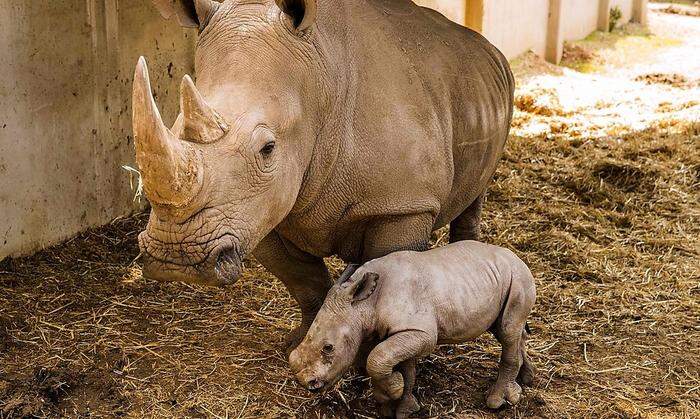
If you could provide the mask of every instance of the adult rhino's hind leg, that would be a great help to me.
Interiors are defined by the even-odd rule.
[[[466,240],[479,240],[480,234],[481,215],[483,206],[484,194],[482,194],[463,212],[454,220],[450,224],[450,232],[449,239],[450,243]]]
[[[253,253],[256,259],[270,272],[283,282],[293,298],[297,301],[301,310],[302,318],[300,326],[290,333],[285,342],[285,350],[289,353],[301,342],[322,305],[326,295],[332,284],[327,268],[322,259],[308,254],[300,250],[273,231],[258,246]]]

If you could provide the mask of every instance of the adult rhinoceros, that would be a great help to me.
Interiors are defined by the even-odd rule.
[[[140,235],[145,277],[214,285],[232,284],[240,274],[242,258],[251,254],[284,283],[302,309],[302,324],[290,337],[293,344],[306,332],[332,282],[322,258],[334,254],[349,262],[362,262],[399,250],[426,248],[432,231],[450,223],[452,241],[477,238],[483,196],[507,140],[512,111],[514,83],[507,60],[484,37],[408,0],[228,0],[220,3],[209,0],[153,0],[165,16],[176,16],[181,24],[200,28],[195,60],[197,84],[185,76],[180,90],[181,112],[172,129],[164,126],[152,96],[145,60],[140,58],[134,80],[133,108],[137,158],[152,211],[146,231]]]

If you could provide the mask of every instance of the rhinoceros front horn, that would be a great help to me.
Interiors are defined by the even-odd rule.
[[[152,204],[179,207],[188,204],[196,194],[201,184],[201,174],[202,168],[196,152],[191,145],[176,138],[164,124],[152,95],[148,71],[145,59],[141,57],[138,62],[134,76],[133,99],[133,125],[137,160],[142,175],[145,193]]]

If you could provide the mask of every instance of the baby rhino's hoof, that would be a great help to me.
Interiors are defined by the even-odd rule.
[[[391,400],[396,400],[400,399],[403,394],[404,390],[404,380],[403,375],[399,372],[393,372],[387,381],[385,390],[387,394]]]
[[[497,409],[504,405],[506,401],[512,405],[517,404],[521,396],[522,390],[520,386],[514,382],[499,385],[498,383],[491,388],[487,394],[487,406],[491,409]]]
[[[385,380],[379,381],[373,381],[373,391],[375,399],[381,404],[384,404],[401,399],[404,388],[404,382],[402,374],[399,372],[393,372],[391,376]]]

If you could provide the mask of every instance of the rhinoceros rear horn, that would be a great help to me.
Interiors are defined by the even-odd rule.
[[[133,127],[135,140],[137,161],[141,171],[146,195],[152,204],[180,207],[187,204],[196,194],[197,190],[201,184],[201,167],[195,150],[187,143],[176,138],[164,124],[153,97],[150,82],[146,61],[142,56],[138,62],[134,76],[133,97]]]
[[[223,119],[206,101],[199,92],[188,74],[183,79],[181,84],[180,99],[180,104],[183,117],[183,124],[182,139],[193,142],[203,144],[211,143],[221,139],[228,130],[228,126]]]

